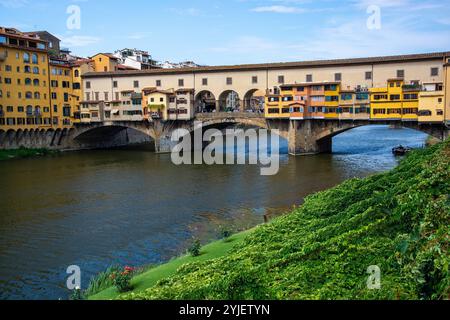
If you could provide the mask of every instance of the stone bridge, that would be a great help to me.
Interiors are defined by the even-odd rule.
[[[267,119],[261,114],[238,112],[235,113],[213,113],[197,114],[194,120],[186,121],[148,121],[134,122],[130,121],[118,122],[107,122],[84,124],[76,124],[73,129],[57,130],[40,130],[0,132],[0,148],[39,147],[67,150],[102,148],[144,143],[154,143],[156,152],[169,152],[174,144],[171,140],[172,132],[177,129],[185,129],[192,133],[196,128],[196,121],[201,121],[204,131],[210,128],[223,129],[230,127],[253,127],[271,130],[278,130],[278,134],[288,141],[289,153],[293,155],[312,154],[332,151],[332,138],[341,133],[357,127],[373,124],[385,124],[419,130],[442,140],[449,136],[448,129],[442,124],[420,124],[416,122],[356,120],[339,120],[317,119],[306,120],[272,119]]]

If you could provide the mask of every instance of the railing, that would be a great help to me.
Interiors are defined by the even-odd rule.
[[[264,114],[262,113],[246,112],[215,112],[211,113],[196,113],[195,118],[200,120],[207,119],[211,119],[232,118],[264,118]]]

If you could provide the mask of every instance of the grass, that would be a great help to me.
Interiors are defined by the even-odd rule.
[[[251,231],[246,231],[234,235],[225,241],[221,240],[213,242],[202,247],[200,256],[194,257],[187,255],[179,257],[159,266],[155,267],[136,276],[132,279],[133,293],[139,293],[155,285],[158,281],[173,275],[182,266],[194,262],[202,262],[207,261],[221,257],[227,254],[232,248],[234,246],[242,242],[245,237]],[[120,294],[114,287],[110,287],[96,294],[89,296],[89,300],[106,300],[117,299]]]
[[[2,160],[6,160],[22,158],[27,158],[39,156],[43,156],[57,153],[57,151],[42,148],[40,149],[34,149],[21,148],[17,149],[0,150],[0,161]]]
[[[295,300],[334,300],[338,299],[377,300],[433,300],[450,298],[450,261],[448,250],[450,239],[450,140],[424,150],[416,150],[406,157],[397,168],[389,172],[362,179],[351,179],[334,188],[307,197],[303,205],[287,215],[255,228],[229,250],[223,251],[214,259],[206,261],[189,259],[161,266],[148,282],[142,281],[139,290],[118,297],[130,300],[249,300],[258,299]],[[381,288],[373,290],[368,284],[369,276],[368,271],[376,265],[381,272]]]

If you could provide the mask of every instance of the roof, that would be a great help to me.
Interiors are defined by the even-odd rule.
[[[37,38],[37,37],[36,33],[22,32],[17,29],[13,28],[0,27],[0,34],[4,34],[5,35],[14,37],[19,38],[37,41],[48,43],[46,40]]]
[[[280,85],[280,88],[289,87],[295,87],[308,86],[327,85],[337,85],[341,84],[340,82],[332,81],[326,81],[322,82],[309,82],[290,84],[286,84]]]
[[[139,69],[131,67],[132,66],[128,66],[121,64],[120,64],[117,66],[118,70],[139,70]]]
[[[418,54],[373,57],[365,58],[340,59],[291,62],[272,63],[219,66],[194,67],[170,69],[158,69],[127,71],[101,72],[87,73],[83,76],[87,78],[104,77],[116,77],[135,76],[150,75],[173,74],[190,73],[209,72],[232,71],[281,69],[292,68],[290,69],[303,68],[314,68],[326,66],[364,65],[373,64],[429,60],[443,60],[443,58],[450,55],[450,51],[445,52],[441,52]]]
[[[96,54],[95,55],[91,57],[91,59],[99,55],[103,55],[109,57],[111,59],[115,60],[119,60],[121,59],[115,56],[111,53],[98,53]]]

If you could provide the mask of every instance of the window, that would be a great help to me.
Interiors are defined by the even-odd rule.
[[[58,111],[58,106],[56,105],[53,106],[53,110],[56,114]]]
[[[0,43],[6,43],[6,37],[4,36],[0,36]]]
[[[437,110],[437,115],[439,116],[443,116],[443,110]]]
[[[258,82],[258,77],[257,76],[253,76],[252,79],[252,84],[257,84]]]
[[[33,67],[33,74],[39,74],[39,68],[37,67]]]
[[[68,102],[69,101],[69,97],[68,93],[64,93],[64,102]]]
[[[39,79],[34,79],[33,82],[34,87],[35,86],[39,86]]]
[[[32,84],[32,80],[30,78],[26,78],[25,81],[25,85],[31,85]]]
[[[29,66],[25,66],[24,68],[24,72],[27,73],[31,73],[31,67]]]
[[[9,65],[6,65],[5,67],[5,71],[10,72],[12,69],[13,68]]]
[[[203,86],[207,86],[208,84],[208,79],[207,78],[203,78],[202,80],[202,84]]]
[[[91,84],[90,81],[86,81],[86,89],[90,89],[91,88]]]
[[[63,108],[63,116],[68,117],[70,117],[71,113],[71,107],[65,106]]]
[[[400,100],[400,95],[396,94],[394,95],[390,95],[390,100],[393,101]]]
[[[366,72],[365,73],[365,80],[372,80],[372,72],[370,71]]]
[[[161,87],[161,80],[156,80],[156,85],[157,87]]]
[[[404,70],[397,70],[397,78],[404,78],[405,74]]]
[[[342,74],[340,73],[335,73],[335,81],[341,81],[342,79]]]
[[[313,77],[312,74],[308,74],[307,76],[306,74],[306,82],[312,82],[313,81]]]
[[[12,82],[11,78],[5,78],[4,81],[5,79],[5,84],[11,84]],[[1,80],[0,82],[1,84]]]
[[[32,57],[32,63],[34,64],[38,64],[38,58],[37,54],[33,53],[31,57]]]
[[[139,88],[139,81],[135,81],[133,82],[134,88]]]
[[[233,81],[231,77],[227,77],[226,80],[226,84],[228,85],[232,85]]]
[[[109,101],[109,96],[108,92],[104,92],[104,99],[105,101]]]
[[[56,87],[54,88],[58,87],[58,81],[54,80],[51,80],[51,87]]]
[[[438,76],[439,74],[439,68],[431,68],[431,76]]]
[[[79,70],[75,70],[74,72],[74,76],[77,77],[79,77]]]
[[[7,106],[7,112],[13,112],[13,107],[11,106]]]
[[[95,92],[94,95],[95,93],[95,101],[99,101],[99,92]]]
[[[23,62],[25,63],[29,63],[30,61],[30,55],[28,53],[24,53],[23,56]]]
[[[164,98],[162,96],[160,99],[160,102],[164,102]]]
[[[179,87],[183,87],[184,85],[184,79],[179,79],[178,81],[178,85]]]
[[[52,94],[51,92],[51,99],[52,99],[56,100],[57,98],[57,93],[53,92]]]
[[[284,76],[280,75],[279,77],[278,75],[278,83],[280,84],[284,84],[285,83],[285,79]]]
[[[25,98],[28,99],[32,99],[33,95],[32,92],[26,92],[25,94]]]
[[[40,93],[39,92],[35,92],[34,95],[34,99],[40,99]]]
[[[443,99],[442,101],[442,98],[438,98],[438,103],[442,103]],[[1,95],[0,94],[0,96],[1,96]]]

